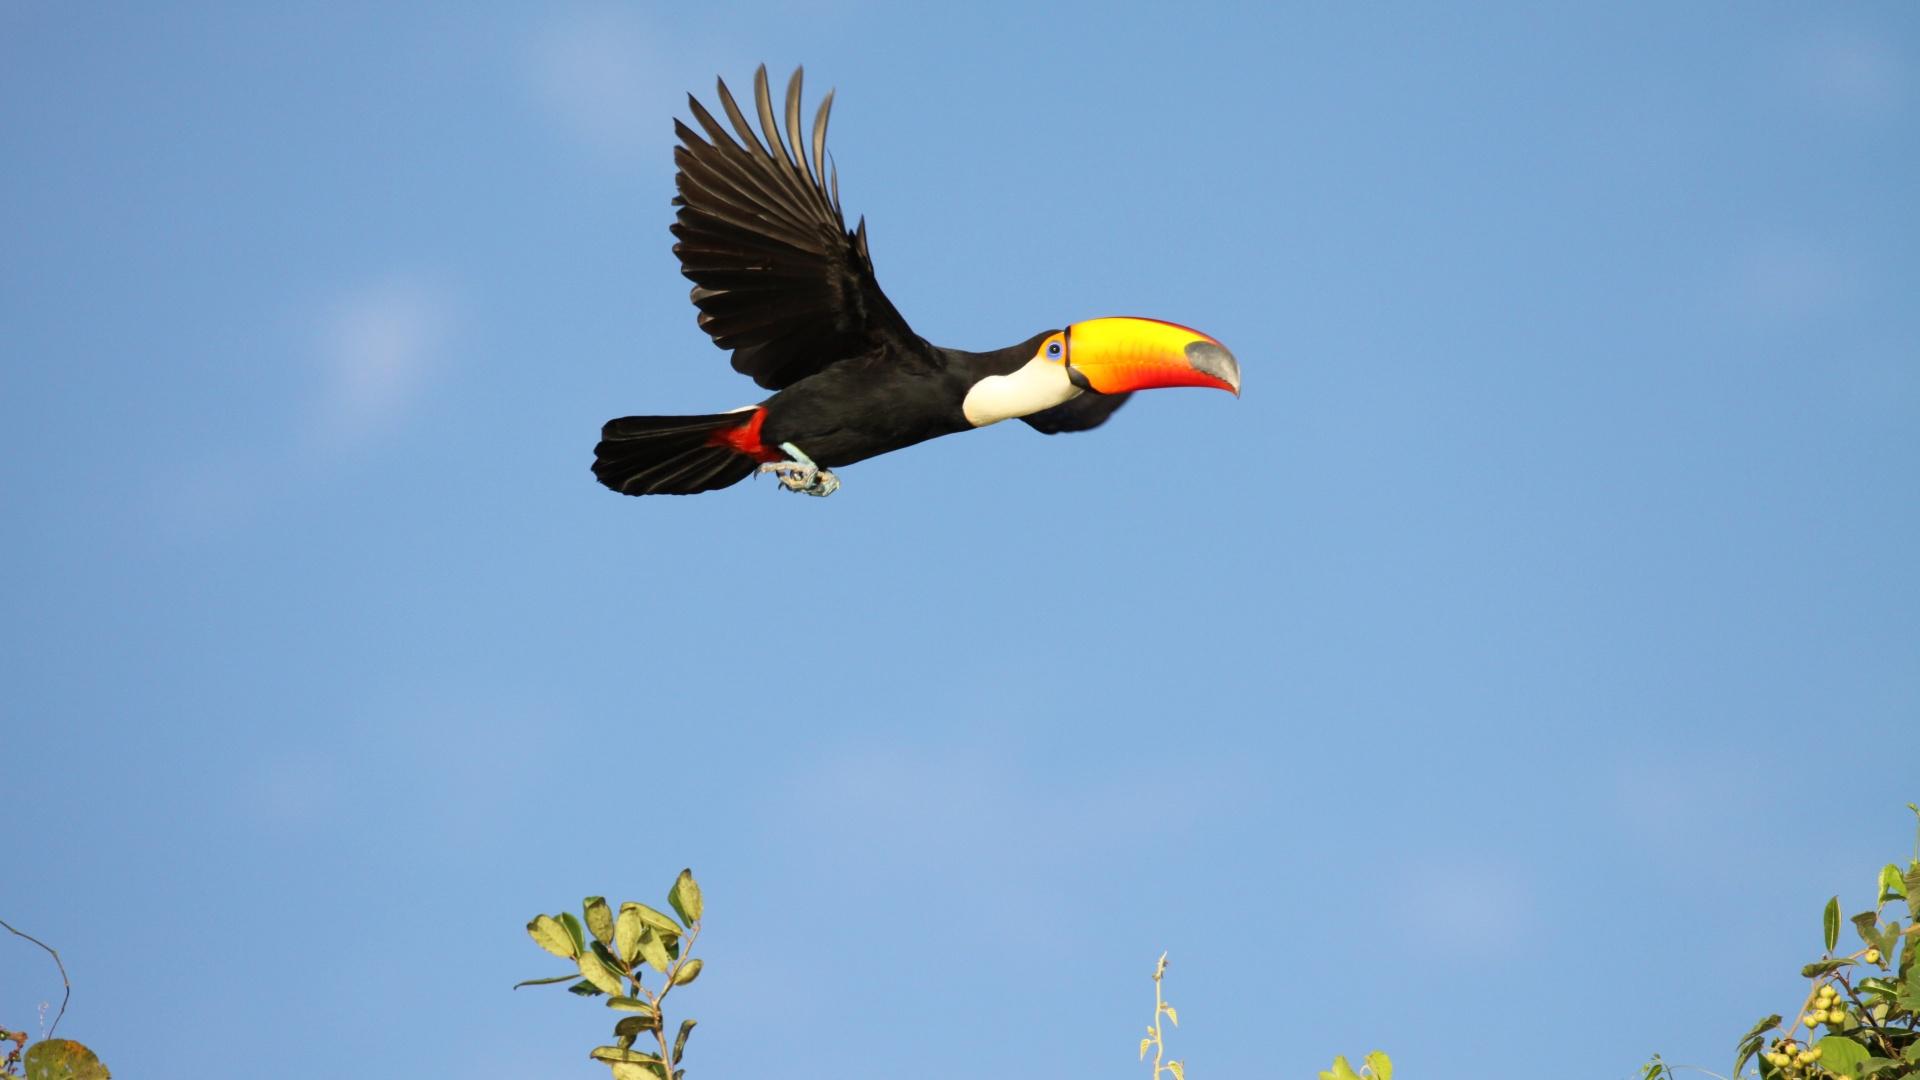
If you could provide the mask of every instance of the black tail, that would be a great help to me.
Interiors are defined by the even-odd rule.
[[[604,485],[626,495],[691,494],[727,487],[751,475],[759,464],[742,438],[761,412],[757,408],[732,413],[691,416],[637,416],[611,420],[603,427],[602,440],[596,447],[595,476]]]

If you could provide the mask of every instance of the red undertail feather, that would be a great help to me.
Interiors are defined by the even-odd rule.
[[[751,418],[744,425],[716,430],[709,439],[710,445],[727,447],[738,453],[748,455],[758,462],[768,462],[780,460],[785,456],[779,451],[766,447],[761,441],[761,432],[767,413],[765,407],[757,407],[751,411]]]
[[[782,455],[763,446],[759,436],[767,410],[758,407],[750,411],[694,416],[623,417],[605,424],[592,469],[600,483],[625,495],[690,494],[726,487],[752,475],[760,462],[780,459]]]

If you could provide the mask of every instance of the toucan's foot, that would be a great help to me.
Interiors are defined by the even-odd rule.
[[[821,468],[789,442],[781,446],[794,460],[768,462],[760,466],[758,472],[774,474],[781,485],[791,491],[821,497],[833,494],[841,486],[838,478],[829,470]]]
[[[809,495],[824,497],[835,492],[840,486],[839,480],[831,471],[809,464],[781,461],[760,465],[759,472],[774,474],[781,485],[789,490]]]

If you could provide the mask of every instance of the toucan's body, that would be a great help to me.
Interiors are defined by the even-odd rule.
[[[1239,393],[1238,363],[1218,341],[1183,326],[1146,319],[1114,318],[1083,321],[995,352],[973,353],[933,346],[912,331],[877,286],[867,248],[864,220],[849,232],[839,207],[836,175],[826,171],[824,144],[831,93],[818,109],[809,153],[800,129],[800,72],[796,70],[786,95],[786,141],[782,141],[763,67],[756,75],[755,101],[767,143],[762,145],[723,82],[717,88],[739,143],[692,97],[688,103],[707,140],[679,122],[677,252],[703,326],[721,348],[733,350],[733,366],[775,394],[755,406],[716,415],[625,417],[605,424],[593,471],[604,485],[627,494],[689,494],[727,486],[759,471],[774,472],[788,489],[824,496],[839,487],[831,469],[937,437],[1017,417],[1047,434],[1097,427],[1136,390],[1175,385],[1211,386]]]

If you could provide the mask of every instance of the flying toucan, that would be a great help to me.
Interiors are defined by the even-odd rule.
[[[763,64],[755,75],[755,99],[764,145],[722,80],[717,93],[738,141],[691,95],[688,106],[707,138],[677,120],[675,249],[702,327],[718,347],[732,351],[732,367],[774,394],[755,406],[709,415],[624,417],[605,424],[592,469],[602,484],[625,495],[690,494],[727,487],[758,471],[771,473],[790,491],[826,497],[840,486],[831,469],[941,436],[1016,418],[1047,434],[1091,429],[1103,423],[1134,391],[1181,385],[1240,391],[1238,361],[1218,340],[1186,326],[1145,318],[1098,318],[1043,332],[1003,350],[976,353],[934,346],[915,334],[880,289],[870,260],[864,219],[848,231],[824,147],[832,92],[818,106],[809,143],[801,137],[801,69],[792,75],[785,98],[783,141]]]

